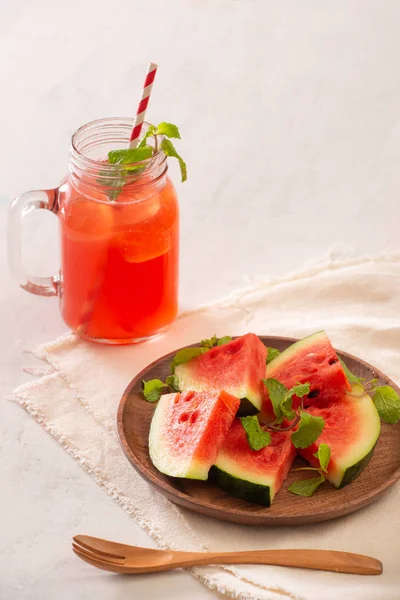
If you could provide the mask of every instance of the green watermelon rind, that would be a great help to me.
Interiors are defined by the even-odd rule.
[[[269,485],[265,485],[253,482],[237,477],[230,473],[220,468],[216,465],[213,465],[210,470],[209,475],[209,479],[217,484],[222,489],[233,496],[246,501],[268,507],[270,507],[274,496],[273,486]]]
[[[365,393],[365,396],[356,399],[348,396],[349,401],[359,406],[360,413],[364,418],[364,423],[368,426],[368,430],[364,432],[363,438],[351,446],[351,442],[349,439],[347,454],[336,461],[337,469],[333,473],[329,468],[326,477],[335,488],[339,489],[347,485],[356,479],[367,466],[371,459],[378,440],[380,435],[381,427],[380,417],[370,396]],[[353,392],[360,392],[361,388],[358,386],[353,386]],[[326,441],[331,448],[332,453],[334,450],[334,445]],[[300,455],[304,454],[300,449]],[[317,465],[310,460],[311,464]]]
[[[380,434],[381,426],[380,418],[375,406],[370,396],[366,394],[365,396],[359,399],[352,400],[358,404],[364,415],[365,421],[368,425],[369,431],[359,443],[355,444],[353,448],[346,457],[341,459],[342,475],[341,479],[333,478],[328,476],[329,481],[338,489],[352,482],[366,467],[371,459]],[[357,390],[355,385],[352,390]]]
[[[275,358],[271,362],[267,364],[266,371],[267,377],[273,377],[273,373],[283,365],[300,351],[302,351],[309,346],[315,346],[316,343],[320,341],[324,343],[329,340],[325,331],[323,329],[292,344],[284,350]]]
[[[168,453],[168,447],[162,443],[162,435],[164,430],[165,422],[164,418],[169,404],[176,395],[175,393],[161,396],[152,418],[149,435],[149,454],[152,462],[156,469],[162,473],[172,477],[201,480],[207,480],[209,468],[208,466],[188,456],[185,461]]]
[[[347,468],[339,485],[337,489],[340,489],[351,483],[362,473],[369,463],[373,455],[376,445],[377,441],[373,447],[368,454],[367,454],[359,461],[353,465]]]

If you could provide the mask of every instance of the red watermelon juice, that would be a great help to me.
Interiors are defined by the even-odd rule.
[[[143,174],[124,181],[124,185],[116,189],[115,173],[103,159],[94,161],[85,156],[85,140],[80,139],[83,149],[71,151],[70,162],[71,175],[59,189],[59,213],[61,232],[62,275],[61,288],[61,308],[63,319],[70,328],[88,339],[115,344],[122,344],[146,339],[161,331],[173,321],[177,313],[178,282],[179,225],[178,204],[175,190],[167,175],[166,157],[161,152]],[[98,150],[104,158],[110,148],[103,145]]]

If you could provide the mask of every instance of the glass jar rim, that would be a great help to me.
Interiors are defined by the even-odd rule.
[[[164,136],[158,135],[154,143],[156,147],[153,155],[144,160],[132,163],[120,164],[109,163],[107,159],[108,152],[113,149],[128,148],[134,119],[125,117],[109,117],[91,121],[78,128],[71,138],[69,154],[69,165],[72,181],[84,181],[88,187],[105,189],[111,199],[115,193],[120,194],[122,187],[128,186],[134,191],[159,184],[160,180],[164,177],[168,169],[167,158],[161,147]],[[144,121],[142,130],[144,135],[150,124]],[[97,152],[98,158],[93,158],[88,154]]]
[[[132,117],[105,117],[99,119],[93,120],[80,126],[72,135],[70,145],[70,152],[74,154],[90,166],[97,167],[100,165],[106,170],[114,171],[118,165],[107,163],[100,159],[94,159],[87,156],[79,146],[78,141],[79,136],[101,127],[111,129],[116,127],[125,128],[127,131],[127,135],[118,141],[124,141],[129,145],[130,134],[136,120]],[[126,163],[125,166],[140,165],[149,165],[156,157],[165,156],[161,148],[161,144],[159,142],[157,152],[147,159],[133,163]],[[144,120],[142,131],[146,131],[152,124]],[[157,139],[162,142],[164,135],[157,135]]]

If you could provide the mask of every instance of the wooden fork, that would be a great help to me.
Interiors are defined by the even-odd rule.
[[[151,549],[127,545],[83,535],[73,537],[73,550],[81,559],[98,568],[118,573],[131,574],[149,573],[173,569],[207,565],[226,564],[254,564],[275,565],[365,575],[378,575],[382,573],[383,567],[380,561],[371,557],[347,552],[322,550],[282,549],[233,552],[209,552],[201,553]]]

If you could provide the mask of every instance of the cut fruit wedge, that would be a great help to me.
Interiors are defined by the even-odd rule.
[[[179,389],[201,391],[209,389],[218,390],[222,389],[240,398],[242,402],[240,414],[253,414],[259,411],[261,406],[264,392],[264,387],[261,381],[265,374],[265,368],[267,349],[255,334],[249,333],[226,344],[213,348],[204,354],[186,363],[176,366],[175,373],[178,381]]]
[[[312,466],[319,467],[318,461],[314,455],[318,450],[319,445],[323,443],[327,444],[331,451],[331,457],[326,477],[336,488],[340,488],[350,483],[365,469],[371,458],[380,433],[380,419],[378,413],[370,396],[366,394],[359,399],[346,394],[341,400],[323,405],[315,405],[306,409],[311,415],[323,417],[325,422],[324,428],[316,443],[305,449],[300,449],[299,452]],[[362,392],[362,387],[354,386],[352,390],[356,393]]]
[[[203,480],[207,479],[209,470],[214,463],[225,437],[232,423],[240,403],[239,399],[223,391],[219,392],[190,392],[170,394],[161,396],[152,419],[149,437],[149,449],[150,457],[155,467],[161,472],[169,476]]]
[[[310,393],[303,398],[304,405],[307,406],[324,401],[340,399],[346,391],[350,391],[350,385],[335,351],[325,331],[319,331],[291,345],[267,365],[265,377],[277,379],[289,389],[299,383],[310,383]],[[273,409],[266,391],[262,411],[262,419],[266,421],[273,419]],[[301,400],[294,395],[293,406],[298,407]]]
[[[296,451],[291,442],[289,433],[271,432],[271,444],[258,451],[252,450],[249,446],[246,435],[240,420],[236,418],[221,448],[215,463],[210,472],[210,477],[220,487],[232,495],[250,502],[270,506],[276,494],[284,481],[296,455]]]

